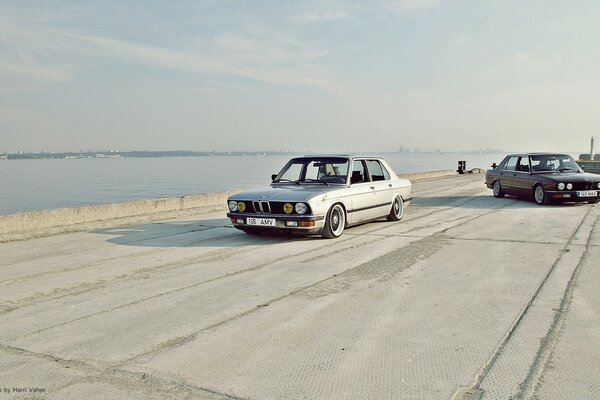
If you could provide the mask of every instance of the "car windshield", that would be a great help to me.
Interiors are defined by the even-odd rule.
[[[559,171],[557,172],[574,171],[581,171],[580,168],[574,159],[570,155],[554,154],[546,154],[542,155],[531,155],[531,167],[533,172],[552,172]]]
[[[328,185],[329,184],[345,184],[348,172],[349,162],[347,158],[328,157],[330,158],[298,158],[290,160],[277,176],[273,182],[278,183],[285,183],[289,182],[300,183],[312,183]]]

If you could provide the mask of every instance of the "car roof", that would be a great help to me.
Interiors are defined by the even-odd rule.
[[[293,158],[351,158],[349,159],[358,158],[382,159],[382,157],[381,156],[377,156],[365,154],[306,154],[308,155],[298,156]]]
[[[554,155],[568,155],[568,153],[554,152],[531,152],[527,153],[513,153],[508,155],[511,156],[524,156],[541,155],[545,155],[549,156]]]

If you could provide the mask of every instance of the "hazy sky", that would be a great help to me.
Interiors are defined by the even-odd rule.
[[[0,0],[0,150],[54,151],[87,149],[142,150],[275,150],[288,149],[331,152],[395,150],[401,147],[448,150],[489,148],[583,152],[588,150],[590,137],[600,132],[600,2],[596,0],[554,1],[494,0],[252,1],[153,1],[149,0],[57,1]]]

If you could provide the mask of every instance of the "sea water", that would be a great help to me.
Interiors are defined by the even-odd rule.
[[[0,160],[0,214],[7,214],[57,208],[74,207],[132,200],[182,196],[194,194],[248,189],[269,185],[271,174],[278,172],[291,156],[262,156],[247,156],[160,157],[156,158],[116,158],[9,160]],[[389,154],[383,155],[397,174],[450,169],[456,169],[458,160],[465,160],[467,168],[488,168],[492,163],[501,161],[503,154],[482,154],[441,153],[437,154]]]

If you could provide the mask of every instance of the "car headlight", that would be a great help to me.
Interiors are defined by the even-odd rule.
[[[573,184],[572,183],[568,183],[566,186],[568,190],[571,190],[573,188]]]
[[[235,201],[229,201],[228,204],[229,210],[232,212],[236,212],[238,209],[238,203]]]
[[[600,189],[600,181],[597,185],[598,189]]]
[[[295,208],[289,203],[285,203],[283,207],[283,209],[286,214],[290,214],[293,210]]]
[[[564,190],[565,188],[565,184],[561,182],[562,183],[558,183],[557,188],[560,190]]]
[[[307,209],[307,205],[304,203],[296,203],[295,208],[296,213],[298,214],[302,214],[306,213]]]
[[[237,205],[238,211],[243,212],[246,210],[246,204],[243,202],[238,202]]]

